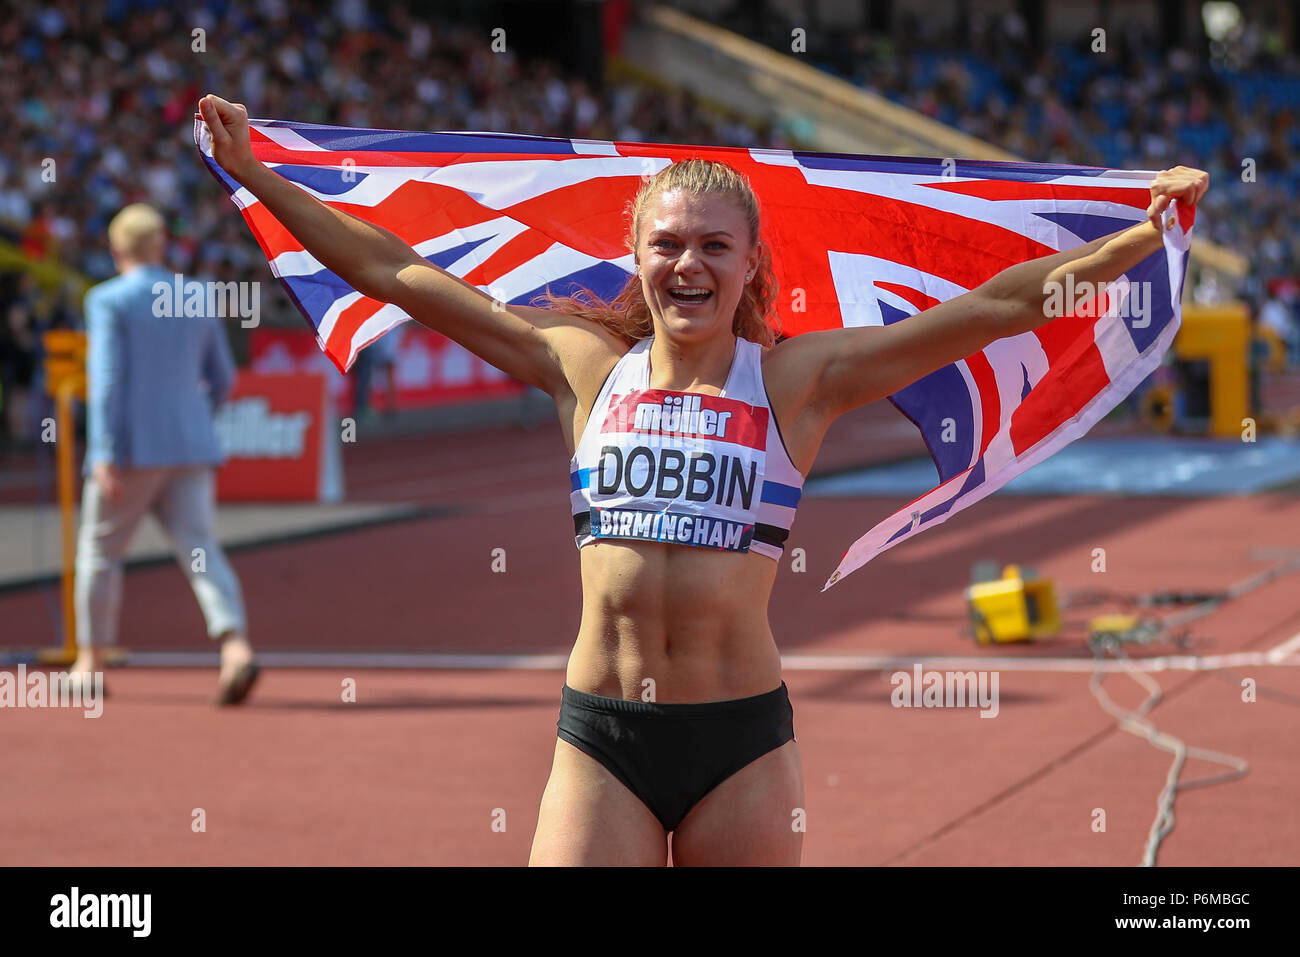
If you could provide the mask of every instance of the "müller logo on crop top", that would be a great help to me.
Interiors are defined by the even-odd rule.
[[[651,402],[638,403],[635,410],[634,428],[639,431],[677,432],[725,437],[727,421],[734,414],[726,411],[702,410],[701,395],[670,395],[663,400],[662,404]]]
[[[728,442],[758,450],[765,450],[767,427],[767,409],[724,397],[659,390],[643,390],[612,397],[607,415],[601,429],[601,433],[631,433],[654,434]]]

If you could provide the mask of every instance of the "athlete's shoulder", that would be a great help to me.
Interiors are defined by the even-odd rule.
[[[512,311],[539,330],[560,362],[565,378],[574,395],[583,407],[589,407],[607,376],[634,345],[595,321],[555,310],[526,306],[511,306]]]
[[[599,322],[564,312],[560,310],[532,306],[509,305],[510,311],[539,329],[565,328],[588,332],[599,338],[621,344],[625,352],[629,344]]]
[[[815,341],[815,334],[810,333],[797,336],[779,336],[771,347],[760,347],[762,351],[760,356],[766,380],[775,377],[800,377],[805,373],[809,358],[820,350]]]
[[[796,428],[796,419],[803,417],[817,405],[817,397],[824,369],[829,359],[840,346],[835,340],[834,332],[822,330],[802,333],[782,339],[764,353],[762,364],[764,385],[775,413],[783,424],[789,439],[791,430]]]
[[[528,306],[510,306],[510,311],[543,332],[546,337],[554,342],[563,342],[586,352],[592,351],[620,358],[629,351],[633,344],[610,330],[599,322],[552,309]]]

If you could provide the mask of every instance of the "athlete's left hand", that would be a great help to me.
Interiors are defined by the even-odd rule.
[[[1209,182],[1209,174],[1202,170],[1179,166],[1159,172],[1150,188],[1152,199],[1147,211],[1147,218],[1163,233],[1162,214],[1173,200],[1177,200],[1184,205],[1195,207],[1208,188]]]

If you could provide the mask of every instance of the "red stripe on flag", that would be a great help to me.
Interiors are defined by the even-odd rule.
[[[551,238],[535,230],[527,230],[508,241],[482,263],[466,272],[462,277],[466,282],[476,286],[488,286],[507,273],[527,263],[550,248],[554,243]]]
[[[881,289],[892,292],[909,302],[919,312],[939,304],[941,301],[922,292],[905,285],[885,281],[875,280],[874,285]]]
[[[407,181],[376,206],[370,206],[333,201],[326,204],[398,234],[409,244],[415,246],[433,237],[499,217],[501,213],[481,205],[459,190],[423,182]],[[243,210],[246,220],[259,238],[269,260],[287,251],[301,251],[305,248],[260,202]]]
[[[303,251],[303,246],[270,212],[262,203],[258,202],[244,209],[243,215],[250,228],[254,232],[269,262],[285,251]]]
[[[370,206],[331,201],[329,205],[396,233],[414,247],[432,237],[442,236],[452,231],[500,217],[501,213],[475,201],[461,190],[422,181],[406,181],[378,205]]]
[[[989,361],[982,351],[966,358],[965,362],[980,394],[982,421],[981,434],[978,444],[978,455],[982,457],[991,440],[1000,427],[1000,399],[995,374]]]
[[[372,299],[363,297],[344,309],[338,317],[323,347],[325,351],[342,373],[347,371],[352,342],[361,325],[386,304]]]
[[[627,237],[629,225],[625,210],[641,185],[639,175],[600,178],[560,187],[508,207],[502,212],[523,223],[543,231],[554,240],[599,259],[618,259],[628,254]]]
[[[1031,183],[1015,181],[977,180],[968,182],[924,183],[929,188],[997,201],[1036,199],[1051,199],[1060,201],[1077,200],[1114,203],[1131,207],[1145,209],[1150,203],[1150,187],[1106,187],[1045,183]]]
[[[1094,340],[1095,318],[1071,315],[1054,320],[1034,331],[1049,361],[1049,369],[1012,414],[1010,436],[1015,454],[1020,455],[1075,416],[1110,382],[1101,353]],[[1106,296],[1099,296],[1103,312]]]

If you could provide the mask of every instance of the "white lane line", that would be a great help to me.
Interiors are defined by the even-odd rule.
[[[1179,670],[1195,671],[1266,665],[1300,666],[1300,657],[1277,656],[1272,652],[1247,652],[1208,656],[1183,655],[1121,660],[1107,659],[994,657],[985,658],[865,655],[792,655],[782,657],[783,668],[804,671],[879,671],[908,668],[918,663],[928,669],[957,671],[984,670],[1065,673],[1115,672],[1137,670],[1152,672]],[[564,670],[567,666],[568,654],[513,654],[268,652],[258,654],[258,662],[269,667],[300,668],[389,668],[503,670]],[[134,652],[127,655],[127,665],[147,667],[208,667],[218,665],[218,655],[210,652]]]
[[[1270,661],[1280,661],[1300,651],[1300,632],[1283,642],[1268,651],[1267,655]]]
[[[255,655],[259,664],[269,667],[298,668],[376,668],[522,670],[564,670],[567,666],[568,654],[539,655],[404,653],[266,652]],[[132,666],[155,667],[216,667],[219,663],[219,655],[207,652],[128,652],[126,663]]]
[[[1273,657],[1261,652],[1238,653],[1208,656],[1179,655],[1137,659],[1128,659],[1131,668],[1114,659],[989,657],[985,658],[955,657],[860,656],[786,656],[782,658],[783,666],[792,670],[882,670],[918,664],[937,670],[996,670],[1038,672],[1113,672],[1137,670],[1154,672],[1172,670],[1207,670],[1265,664],[1300,665],[1300,658]]]

